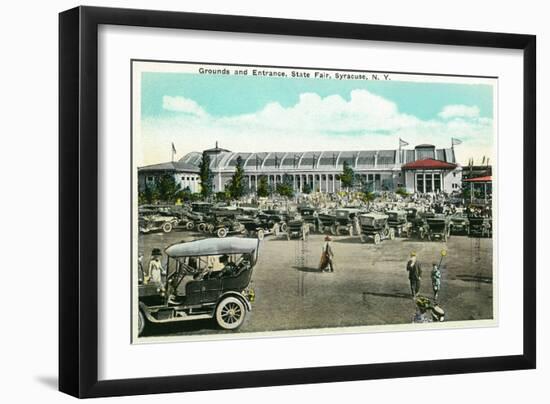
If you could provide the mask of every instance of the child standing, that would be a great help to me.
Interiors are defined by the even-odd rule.
[[[434,296],[434,300],[437,302],[438,297],[441,285],[441,273],[439,267],[434,262],[432,265],[432,270],[431,275],[432,285]]]

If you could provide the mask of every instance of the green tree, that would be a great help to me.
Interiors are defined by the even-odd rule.
[[[227,202],[231,200],[231,196],[229,191],[222,191],[216,193],[215,196],[217,202]]]
[[[199,165],[199,173],[201,189],[201,194],[203,198],[208,198],[212,194],[213,190],[213,174],[210,168],[210,156],[205,152],[203,152],[201,161]]]
[[[176,200],[179,199],[182,201],[187,201],[191,200],[191,197],[192,193],[189,187],[188,186],[183,189],[180,189],[180,190],[176,192],[175,197]]]
[[[396,194],[403,196],[401,197],[404,197],[408,196],[408,193],[404,187],[399,187],[398,189],[397,187]]]
[[[347,161],[344,161],[343,168],[343,172],[340,176],[340,178],[342,186],[348,190],[353,186],[355,177],[354,172],[354,171],[351,167]]]
[[[256,192],[258,197],[266,197],[270,195],[269,189],[267,176],[263,175],[259,177],[257,185],[257,189]]]
[[[158,189],[155,183],[150,183],[146,182],[144,190],[142,194],[142,200],[146,203],[150,204],[159,199],[159,194]]]
[[[360,192],[359,195],[363,202],[368,203],[372,202],[375,198],[375,194],[372,192]]]
[[[243,162],[241,157],[239,156],[236,161],[235,171],[230,181],[229,186],[229,192],[232,198],[237,199],[241,197],[245,194],[246,184],[244,173]]]
[[[171,174],[163,174],[159,179],[157,187],[158,187],[158,191],[160,200],[168,202],[175,200],[176,193],[180,190],[179,187],[176,183],[174,176]]]
[[[307,182],[303,184],[302,191],[305,194],[310,194],[312,191],[312,187],[310,183]]]
[[[282,180],[282,182],[277,184],[276,188],[276,192],[280,195],[286,197],[291,198],[294,196],[293,181],[292,177],[288,174],[284,174]]]

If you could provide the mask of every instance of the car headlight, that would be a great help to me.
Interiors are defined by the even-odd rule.
[[[250,302],[254,302],[255,298],[255,291],[251,288],[246,288],[242,293],[245,298]]]

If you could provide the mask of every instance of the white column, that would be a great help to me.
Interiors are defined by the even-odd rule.
[[[423,188],[422,193],[425,193],[426,191],[426,175],[424,171],[423,174]]]

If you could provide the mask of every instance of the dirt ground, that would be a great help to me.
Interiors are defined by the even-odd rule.
[[[307,242],[296,240],[287,241],[285,237],[266,237],[260,247],[259,258],[252,277],[252,286],[257,294],[252,311],[243,325],[237,332],[248,332],[336,327],[411,323],[415,308],[410,292],[406,264],[410,251],[415,251],[423,269],[423,276],[420,294],[432,297],[430,272],[432,262],[439,262],[441,249],[448,250],[442,266],[441,290],[438,301],[446,313],[445,322],[493,318],[493,292],[492,239],[475,239],[464,236],[452,236],[447,243],[405,239],[385,240],[381,244],[361,243],[358,237],[345,236],[333,237],[335,273],[320,272],[318,268],[324,235],[310,235]],[[163,325],[149,325],[145,336],[192,335],[223,333],[211,319]],[[139,249],[144,255],[144,264],[147,265],[151,250],[156,247],[163,249],[169,244],[205,237],[201,234],[176,230],[168,234],[156,233],[140,236]]]

